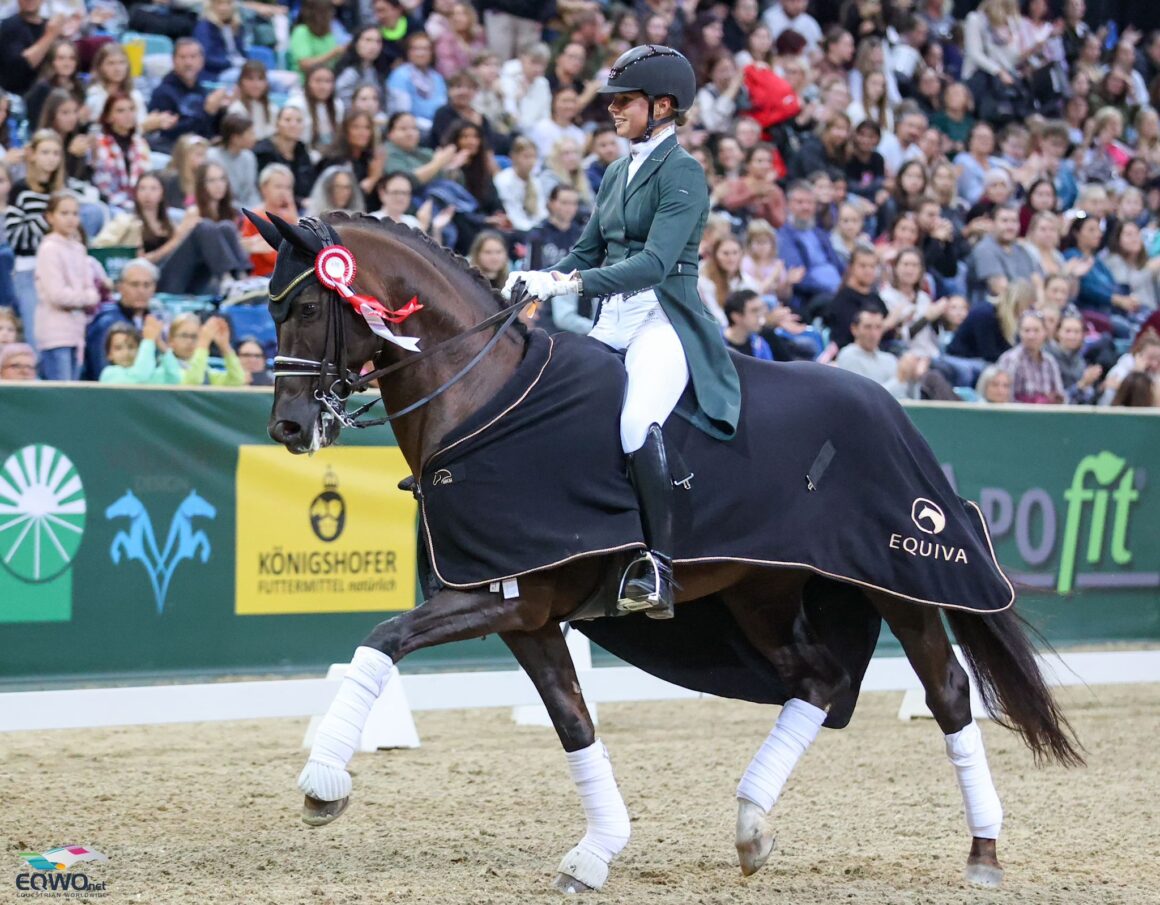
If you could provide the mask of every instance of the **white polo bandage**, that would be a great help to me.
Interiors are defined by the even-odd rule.
[[[767,813],[771,811],[797,762],[817,737],[818,732],[826,717],[825,711],[801,699],[792,699],[786,702],[772,730],[746,770],[737,789],[737,797],[752,802]]]
[[[1001,804],[990,773],[980,730],[977,723],[973,720],[959,732],[945,736],[948,759],[954,767],[963,798],[966,821],[973,837],[988,839],[997,839],[1001,828],[1003,813]]]
[[[345,769],[358,747],[363,730],[373,705],[381,693],[391,675],[393,663],[390,657],[370,647],[360,646],[356,650],[350,666],[341,683],[337,694],[318,728],[306,767],[299,778],[299,787],[303,792],[323,801],[338,800],[350,794],[350,778]]]
[[[593,854],[606,864],[626,846],[630,836],[630,826],[628,813],[614,777],[608,752],[601,740],[597,739],[593,744],[579,751],[565,753],[569,769],[583,805],[587,821],[587,832],[576,848]]]

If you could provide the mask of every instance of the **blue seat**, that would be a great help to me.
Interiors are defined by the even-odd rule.
[[[267,70],[277,69],[277,56],[274,50],[267,47],[254,45],[247,47],[245,54],[248,59],[260,62],[264,64]]]
[[[126,31],[120,37],[120,44],[142,43],[145,55],[164,55],[173,56],[174,43],[172,39],[164,35]]]
[[[232,342],[236,345],[239,340],[251,336],[260,343],[268,358],[272,358],[277,352],[277,335],[275,325],[266,305],[262,303],[255,304],[239,304],[223,307],[219,312],[230,324]]]
[[[172,56],[174,48],[174,43],[172,39],[164,35],[152,34],[144,34],[146,56]]]
[[[157,293],[154,298],[165,310],[167,321],[179,315],[192,312],[200,314],[213,311],[217,306],[216,298],[211,295],[201,295],[162,293]]]

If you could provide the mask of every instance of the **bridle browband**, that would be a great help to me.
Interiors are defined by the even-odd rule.
[[[323,417],[335,420],[343,427],[360,429],[387,424],[420,409],[461,381],[496,345],[529,302],[521,284],[513,294],[518,299],[469,329],[387,366],[362,374],[356,374],[344,366],[346,341],[341,307],[344,303],[337,291],[326,288],[318,279],[313,266],[298,274],[279,292],[270,296],[271,302],[280,302],[312,278],[324,289],[328,299],[326,310],[328,336],[321,360],[277,355],[274,359],[274,378],[313,377],[319,381],[313,396],[323,407]],[[367,389],[371,383],[434,355],[450,345],[498,324],[499,329],[462,369],[430,393],[400,410],[375,419],[358,420],[382,400],[381,396],[348,413],[346,403],[351,394]],[[314,218],[303,218],[299,225],[308,228],[326,245],[342,245],[337,233],[327,222]]]

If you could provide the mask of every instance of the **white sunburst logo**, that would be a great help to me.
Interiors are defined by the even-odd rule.
[[[44,444],[24,446],[10,455],[0,466],[0,561],[13,575],[27,582],[40,583],[55,578],[68,568],[80,546],[83,535],[86,509],[83,485],[74,463],[58,449]]]

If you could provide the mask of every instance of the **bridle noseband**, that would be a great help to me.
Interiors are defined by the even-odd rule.
[[[344,366],[347,345],[342,307],[345,303],[337,291],[323,287],[312,267],[297,275],[282,291],[269,297],[275,303],[283,300],[311,279],[319,283],[326,296],[327,339],[321,360],[278,355],[274,359],[274,378],[313,377],[318,381],[313,396],[322,406],[324,420],[332,420],[347,428],[366,428],[390,423],[423,407],[461,381],[496,345],[529,302],[521,284],[512,295],[519,297],[509,305],[470,328],[421,351],[417,351],[390,365],[359,375]],[[375,419],[358,420],[382,400],[381,396],[348,413],[346,403],[351,394],[367,389],[371,383],[438,353],[450,345],[499,324],[499,329],[462,369],[430,393],[400,410]],[[341,241],[332,226],[316,218],[304,218],[299,222],[320,238],[324,245],[340,245]]]

